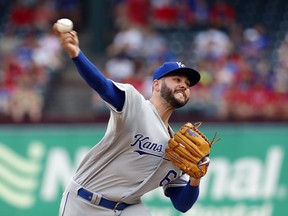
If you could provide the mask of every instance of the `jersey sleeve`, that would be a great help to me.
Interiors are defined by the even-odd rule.
[[[78,72],[91,88],[93,88],[99,95],[102,99],[110,104],[114,107],[119,111],[122,110],[124,104],[125,98],[125,93],[118,88],[114,84],[111,80],[107,79],[94,64],[93,65],[81,51],[80,54],[76,57],[72,59],[77,68]]]
[[[112,81],[115,86],[120,90],[125,93],[125,100],[123,106],[123,111],[122,109],[119,113],[117,110],[116,111],[114,106],[110,106],[113,105],[108,103],[108,104],[113,111],[120,114],[124,117],[124,116],[128,116],[132,117],[139,114],[139,111],[145,99],[144,98],[131,84],[127,84],[119,83]]]

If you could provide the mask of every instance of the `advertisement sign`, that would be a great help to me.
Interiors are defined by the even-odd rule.
[[[222,125],[217,127],[212,124],[208,124],[201,129],[211,138],[216,130],[222,139],[211,150],[211,162],[207,175],[202,179],[200,187],[200,197],[192,209],[185,213],[176,212],[168,198],[164,196],[161,188],[147,194],[143,198],[144,203],[151,211],[153,216],[213,216],[279,216],[288,215],[288,169],[288,159],[287,155],[288,149],[288,141],[287,137],[288,125]],[[0,132],[0,208],[1,216],[39,216],[58,215],[58,209],[63,190],[86,152],[101,139],[105,131],[105,125],[92,125],[88,126],[38,126],[26,128],[18,127],[1,127]],[[172,127],[177,129],[177,124]]]

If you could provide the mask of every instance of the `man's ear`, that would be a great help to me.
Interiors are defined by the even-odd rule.
[[[157,92],[161,91],[160,90],[160,83],[161,85],[160,80],[154,80],[153,83],[153,90]]]

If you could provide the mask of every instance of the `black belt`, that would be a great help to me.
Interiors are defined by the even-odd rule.
[[[116,202],[108,200],[102,197],[100,200],[98,205],[104,207],[114,210],[114,211],[117,210],[121,211],[125,209],[130,204],[124,203]],[[91,202],[93,195],[93,193],[83,188],[79,189],[77,194],[84,199],[89,201],[90,202]]]

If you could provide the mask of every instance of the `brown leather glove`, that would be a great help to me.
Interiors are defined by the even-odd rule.
[[[207,171],[210,161],[209,155],[211,146],[216,142],[220,140],[220,138],[215,141],[216,132],[211,143],[202,132],[197,129],[202,123],[195,123],[194,125],[191,123],[187,123],[181,127],[180,130],[175,133],[173,138],[168,141],[168,145],[165,150],[166,156],[172,163],[178,167],[185,173],[194,178],[199,179],[205,175]]]

